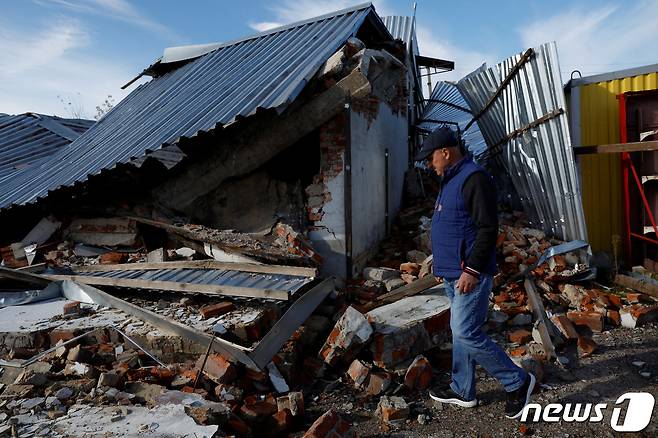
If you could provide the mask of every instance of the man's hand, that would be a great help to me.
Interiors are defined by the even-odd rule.
[[[462,294],[467,294],[474,290],[477,285],[479,281],[478,278],[466,272],[462,272],[457,282],[456,287]]]

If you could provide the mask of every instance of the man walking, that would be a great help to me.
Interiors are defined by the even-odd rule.
[[[479,364],[503,385],[507,393],[505,414],[509,418],[516,418],[520,416],[524,407],[529,401],[536,382],[535,377],[514,364],[505,352],[486,335],[480,327],[486,322],[493,277],[496,272],[495,246],[498,230],[496,190],[492,178],[464,152],[460,141],[454,131],[446,126],[434,131],[427,137],[415,159],[419,161],[427,160],[428,164],[442,179],[441,189],[436,202],[432,222],[431,234],[433,258],[433,271],[437,279],[443,278],[446,292],[451,301],[452,359],[452,384],[448,387],[430,395],[434,400],[469,408],[477,405],[475,385],[475,365]]]

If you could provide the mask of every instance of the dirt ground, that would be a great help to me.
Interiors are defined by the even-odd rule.
[[[480,404],[476,408],[466,409],[436,404],[428,397],[427,392],[412,394],[398,393],[410,404],[411,412],[407,421],[389,430],[383,428],[375,412],[379,398],[365,400],[351,386],[338,381],[317,381],[306,404],[308,420],[313,420],[330,408],[336,409],[352,422],[360,437],[499,437],[522,436],[523,423],[527,427],[526,434],[536,437],[605,437],[622,435],[611,428],[611,417],[615,401],[621,395],[627,392],[648,392],[658,399],[658,324],[635,329],[618,328],[595,335],[593,339],[599,344],[599,349],[592,356],[578,361],[572,360],[568,369],[563,370],[553,366],[547,367],[545,380],[532,400],[544,406],[550,403],[606,403],[605,419],[597,423],[567,423],[562,420],[558,422],[521,423],[504,417],[504,393],[502,387],[482,370],[478,370],[478,397]],[[658,408],[654,408],[651,421],[643,432],[625,434],[625,436],[658,437]],[[448,384],[450,377],[447,372],[435,376],[435,387]],[[628,402],[620,405],[624,413]]]

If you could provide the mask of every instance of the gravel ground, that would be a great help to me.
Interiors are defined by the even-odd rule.
[[[658,398],[658,325],[649,325],[635,330],[619,328],[593,336],[600,348],[591,357],[571,362],[569,370],[562,370],[552,366],[546,367],[546,377],[542,386],[534,396],[533,401],[545,406],[549,403],[606,403],[605,419],[597,423],[548,422],[526,423],[504,418],[504,393],[502,387],[492,378],[487,376],[482,370],[478,370],[478,397],[481,404],[472,410],[438,405],[429,400],[426,392],[414,394],[400,393],[410,405],[411,413],[407,421],[388,430],[382,426],[375,412],[378,399],[364,400],[349,385],[330,383],[328,388],[319,382],[306,402],[309,423],[330,408],[335,408],[351,420],[360,437],[460,437],[465,436],[504,437],[530,435],[537,437],[604,437],[621,435],[611,428],[611,415],[616,398],[627,392],[647,392]],[[650,425],[641,432],[624,434],[628,436],[658,436],[658,408],[654,408]],[[444,373],[435,377],[436,387],[449,382],[449,373]],[[620,405],[625,413],[628,402]],[[651,373],[650,377],[642,376],[641,373]],[[641,366],[632,362],[645,362]]]

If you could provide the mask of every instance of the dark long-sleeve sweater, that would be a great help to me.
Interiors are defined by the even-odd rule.
[[[491,177],[481,171],[470,176],[465,182],[462,189],[462,193],[466,209],[477,229],[476,237],[470,254],[465,262],[465,271],[473,270],[478,274],[484,270],[495,248],[498,231],[497,198],[495,186]]]

